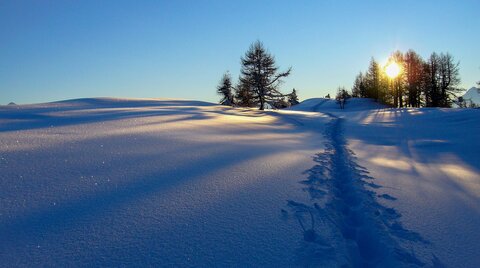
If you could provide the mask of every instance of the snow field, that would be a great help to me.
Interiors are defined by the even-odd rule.
[[[332,99],[309,99],[287,110],[262,112],[250,109],[234,109],[205,102],[161,99],[123,99],[99,98],[72,100],[45,104],[0,106],[0,266],[173,266],[177,267],[248,266],[447,267],[479,267],[480,261],[477,252],[480,230],[480,164],[479,157],[480,111],[472,109],[390,109],[364,99],[350,99],[342,111]]]
[[[295,263],[295,250],[303,240],[295,222],[285,221],[280,212],[290,197],[305,198],[298,183],[304,176],[303,172],[313,165],[312,155],[323,148],[322,135],[308,127],[301,127],[303,120],[313,121],[320,127],[325,117],[295,112],[285,116],[245,109],[236,110],[201,102],[166,100],[85,99],[47,104],[0,108],[1,171],[0,178],[0,259],[3,266],[254,266],[284,265]]]

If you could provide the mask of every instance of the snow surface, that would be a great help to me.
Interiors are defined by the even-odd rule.
[[[365,99],[350,99],[342,111],[334,101],[320,98],[307,100],[287,110],[262,112],[249,109],[235,109],[199,101],[156,99],[121,99],[102,98],[73,100],[34,105],[0,106],[0,266],[173,266],[177,267],[252,266],[441,267],[479,267],[480,261],[477,251],[480,238],[480,166],[479,155],[480,111],[471,109],[389,109]]]
[[[291,198],[306,199],[298,182],[306,176],[302,173],[313,165],[312,156],[323,148],[322,136],[316,131],[329,119],[323,115],[293,112],[284,117],[273,112],[266,113],[245,109],[233,109],[198,101],[160,100],[83,99],[43,104],[0,108],[0,266],[141,266],[264,266],[294,263],[298,248],[302,242],[300,227],[297,222],[283,220],[281,212]]]
[[[336,130],[336,135],[343,134],[354,159],[352,172],[365,181],[375,183],[367,189],[374,192],[375,198],[363,198],[363,202],[368,201],[371,205],[367,208],[362,208],[364,214],[371,210],[382,210],[393,215],[393,223],[384,217],[377,222],[378,234],[372,235],[378,238],[387,236],[393,238],[398,244],[393,243],[397,249],[401,249],[398,259],[412,260],[412,265],[459,267],[479,267],[480,261],[478,246],[480,239],[480,111],[472,109],[407,108],[401,109],[382,108],[371,100],[363,99],[352,99],[347,104],[345,110],[341,110],[332,100],[325,101],[323,105],[317,106],[321,101],[306,102],[298,108],[302,110],[316,110],[343,121],[343,132]],[[323,165],[335,170],[335,165],[324,161]],[[343,146],[343,141],[336,141],[333,147]],[[387,241],[380,244],[386,247],[393,245]],[[335,175],[332,179],[344,176],[348,177],[352,175]],[[340,165],[339,169],[344,173],[346,168]],[[380,109],[364,109],[360,108],[375,107]],[[358,187],[356,191],[363,192],[362,187]],[[345,221],[351,220],[347,216]]]
[[[480,106],[480,89],[473,87],[472,87],[462,96],[464,100],[464,101],[468,101],[469,105],[471,103],[477,104],[475,105]]]

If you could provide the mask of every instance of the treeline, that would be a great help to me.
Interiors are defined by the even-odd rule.
[[[291,72],[291,67],[283,72],[279,72],[275,62],[275,57],[268,53],[261,41],[256,41],[250,47],[245,56],[241,58],[241,73],[237,84],[233,86],[231,75],[227,72],[223,75],[217,88],[217,93],[222,96],[219,104],[240,107],[258,107],[261,111],[269,106],[273,108],[285,108],[298,103],[298,97],[295,88],[288,94],[282,94],[279,89],[282,79],[289,76]]]
[[[367,71],[364,73],[360,72],[355,79],[352,89],[352,97],[372,98],[381,103],[387,104],[396,107],[451,107],[451,105],[456,98],[455,93],[462,91],[457,87],[460,83],[459,70],[459,65],[449,53],[432,53],[428,59],[424,59],[412,49],[404,53],[397,51],[392,53],[386,65],[382,67],[373,57]],[[399,72],[397,76],[393,77],[389,77],[385,71],[385,67],[392,63],[399,65]]]

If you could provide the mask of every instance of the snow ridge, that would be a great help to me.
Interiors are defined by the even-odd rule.
[[[374,183],[367,169],[356,163],[354,153],[347,148],[347,143],[343,135],[343,119],[327,113],[332,119],[325,130],[324,135],[327,141],[325,151],[316,155],[314,159],[317,164],[311,169],[306,171],[309,175],[308,179],[300,182],[308,194],[313,205],[289,200],[288,205],[301,226],[304,236],[304,247],[299,250],[300,255],[296,258],[303,265],[335,265],[353,267],[402,267],[407,266],[420,267],[426,264],[405,247],[410,243],[418,243],[429,244],[420,235],[403,227],[399,220],[401,216],[396,210],[384,206],[378,202],[376,198],[383,198],[390,201],[396,200],[391,195],[384,195],[378,196],[370,189],[381,187]],[[434,257],[433,262],[439,264],[438,260]]]

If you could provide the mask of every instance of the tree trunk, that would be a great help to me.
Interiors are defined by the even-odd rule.
[[[264,101],[262,97],[260,99],[260,108],[258,109],[263,110],[264,110]]]

